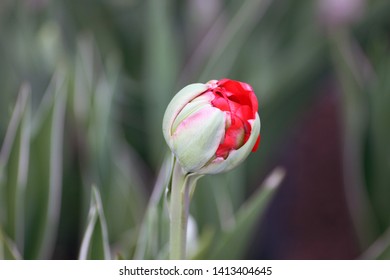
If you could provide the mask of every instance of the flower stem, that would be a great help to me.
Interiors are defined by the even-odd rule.
[[[171,220],[170,225],[170,259],[185,259],[186,255],[186,246],[187,224],[189,210],[189,206],[190,202],[189,195],[188,177],[182,170],[180,164],[176,161],[173,168],[174,168],[173,172],[171,189],[170,206],[170,216]]]

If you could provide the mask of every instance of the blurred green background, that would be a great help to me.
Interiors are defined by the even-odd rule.
[[[258,98],[262,140],[258,152],[251,155],[243,165],[230,173],[201,178],[191,205],[191,253],[193,258],[328,259],[390,259],[390,2],[386,0],[248,0],[244,1],[222,0],[82,0],[0,0],[0,258],[53,259],[97,258],[164,258],[166,247],[163,226],[147,218],[146,210],[155,207],[149,218],[162,213],[165,206],[149,201],[167,150],[161,131],[162,115],[172,96],[187,84],[226,77],[252,84]],[[272,199],[259,191],[266,176],[285,171],[285,177]]]

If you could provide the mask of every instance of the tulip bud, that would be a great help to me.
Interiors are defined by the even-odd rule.
[[[173,97],[166,110],[163,121],[163,134],[168,145],[185,172],[203,174],[215,174],[232,169],[244,160],[251,152],[257,149],[260,139],[260,119],[257,112],[258,102],[251,86],[242,82],[226,79],[218,80],[212,80],[205,84],[197,83],[186,86]]]

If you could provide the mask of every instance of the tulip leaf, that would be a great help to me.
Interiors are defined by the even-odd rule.
[[[173,10],[170,9],[172,2],[167,0],[154,1],[154,0],[145,1],[147,9],[145,29],[145,69],[148,73],[145,78],[146,92],[145,91],[146,101],[145,121],[148,135],[146,139],[150,153],[149,155],[152,159],[154,164],[160,161],[163,154],[163,150],[161,144],[164,140],[161,133],[161,119],[163,118],[165,107],[169,102],[170,98],[175,92],[174,83],[177,77],[178,67],[178,52],[175,35],[173,17]]]
[[[372,207],[378,220],[380,231],[382,234],[390,225],[390,221],[389,217],[390,207],[388,200],[390,193],[389,183],[390,179],[390,174],[388,171],[390,167],[390,163],[389,159],[390,153],[390,148],[388,144],[390,140],[390,126],[388,121],[390,118],[390,112],[387,107],[390,101],[390,82],[388,78],[390,71],[390,60],[385,54],[385,50],[378,52],[388,59],[379,60],[374,66],[377,70],[378,79],[370,89],[368,94],[370,109],[370,114],[366,148],[367,156],[364,160],[368,162],[365,164],[366,172],[366,178],[367,182],[365,185],[368,194],[371,201]]]
[[[280,168],[276,168],[268,177],[260,188],[258,192],[253,195],[245,204],[241,206],[236,215],[234,225],[229,229],[219,234],[217,240],[215,240],[210,253],[206,257],[210,259],[240,259],[243,257],[248,246],[248,242],[255,225],[264,214],[267,207],[271,201],[277,189],[284,177],[285,171]]]
[[[115,98],[122,98],[117,90],[118,82],[120,75],[120,63],[114,53],[103,59],[96,49],[92,38],[88,37],[80,39],[74,77],[75,83],[75,89],[71,99],[72,111],[77,121],[75,125],[80,127],[80,135],[86,143],[87,156],[85,162],[90,168],[83,172],[82,177],[85,185],[98,184],[105,210],[105,215],[110,239],[126,245],[126,249],[119,245],[121,253],[127,258],[126,252],[135,248],[135,242],[134,233],[141,222],[145,204],[144,191],[146,187],[143,175],[147,172],[143,161],[136,151],[126,142],[122,138],[122,130],[114,119],[116,112],[111,111],[117,103]],[[89,197],[83,200],[84,210],[89,208]]]
[[[365,78],[363,71],[359,66],[358,59],[354,51],[355,47],[352,43],[348,35],[342,32],[334,32],[330,38],[333,61],[338,75],[343,95],[344,105],[344,110],[343,114],[345,126],[344,141],[344,156],[346,197],[349,206],[354,205],[350,209],[352,220],[356,229],[361,248],[365,248],[374,241],[380,233],[380,223],[373,209],[372,203],[369,196],[367,195],[366,184],[363,172],[364,168],[364,147],[366,139],[368,112],[366,109],[368,101],[367,89],[368,83]],[[388,220],[388,215],[386,212],[386,220]],[[383,192],[379,195],[383,198]]]
[[[200,77],[199,81],[207,81],[213,76],[217,76],[221,77],[229,75],[229,72],[232,68],[238,55],[239,55],[243,45],[247,41],[251,34],[251,33],[267,9],[271,1],[257,0],[252,1],[242,1],[241,6],[219,36],[219,39],[213,48],[209,59],[205,65]],[[237,5],[233,1],[232,5]]]
[[[110,249],[109,244],[108,233],[106,221],[104,214],[102,202],[99,190],[93,186],[91,196],[91,202],[88,217],[88,223],[85,231],[80,250],[79,255],[79,259],[85,260],[86,259],[111,259]]]
[[[360,257],[360,259],[376,259],[385,260],[390,258],[390,228],[388,228],[383,235],[378,238]]]
[[[0,227],[0,260],[18,260],[22,259],[21,255],[17,248],[16,244],[7,236],[5,234]]]
[[[0,156],[0,225],[4,223],[4,231],[11,239],[15,240],[19,247],[23,250],[24,226],[24,202],[29,153],[29,128],[30,106],[30,90],[28,86],[22,86],[7,132],[1,151]]]
[[[54,76],[52,81],[33,120],[31,136],[30,163],[29,174],[27,183],[26,206],[26,228],[27,232],[25,242],[25,258],[30,259],[46,259],[50,257],[53,249],[58,225],[61,201],[62,179],[62,159],[64,122],[66,98],[66,86],[64,74],[58,71]]]
[[[149,202],[140,231],[134,258],[137,259],[164,259],[168,257],[169,237],[169,222],[168,209],[166,203],[166,197],[172,174],[173,164],[173,156],[169,153],[162,166]]]

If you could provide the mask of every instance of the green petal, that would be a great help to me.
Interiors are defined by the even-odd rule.
[[[247,158],[256,142],[259,134],[261,125],[259,116],[256,112],[256,118],[253,124],[252,131],[250,137],[246,143],[242,147],[237,150],[231,151],[229,155],[226,160],[221,159],[217,159],[213,161],[206,166],[199,170],[198,169],[198,173],[203,174],[215,174],[231,170],[232,169],[237,166],[243,161]]]
[[[209,105],[209,106],[203,108],[184,120],[178,127],[173,137],[173,151],[185,171],[190,172],[195,172],[213,158],[220,142],[224,135],[225,131],[225,114],[221,111]]]
[[[202,94],[187,104],[180,112],[175,119],[171,129],[171,134],[173,134],[176,130],[180,123],[191,115],[195,113],[205,107],[210,106],[211,101],[214,95],[210,94]]]
[[[171,101],[168,106],[165,112],[163,119],[163,128],[162,126],[164,136],[168,144],[172,150],[171,137],[172,133],[171,132],[172,126],[175,119],[181,110],[192,100],[197,96],[208,89],[207,85],[199,83],[194,83],[196,84],[191,84],[185,87],[176,94]]]

